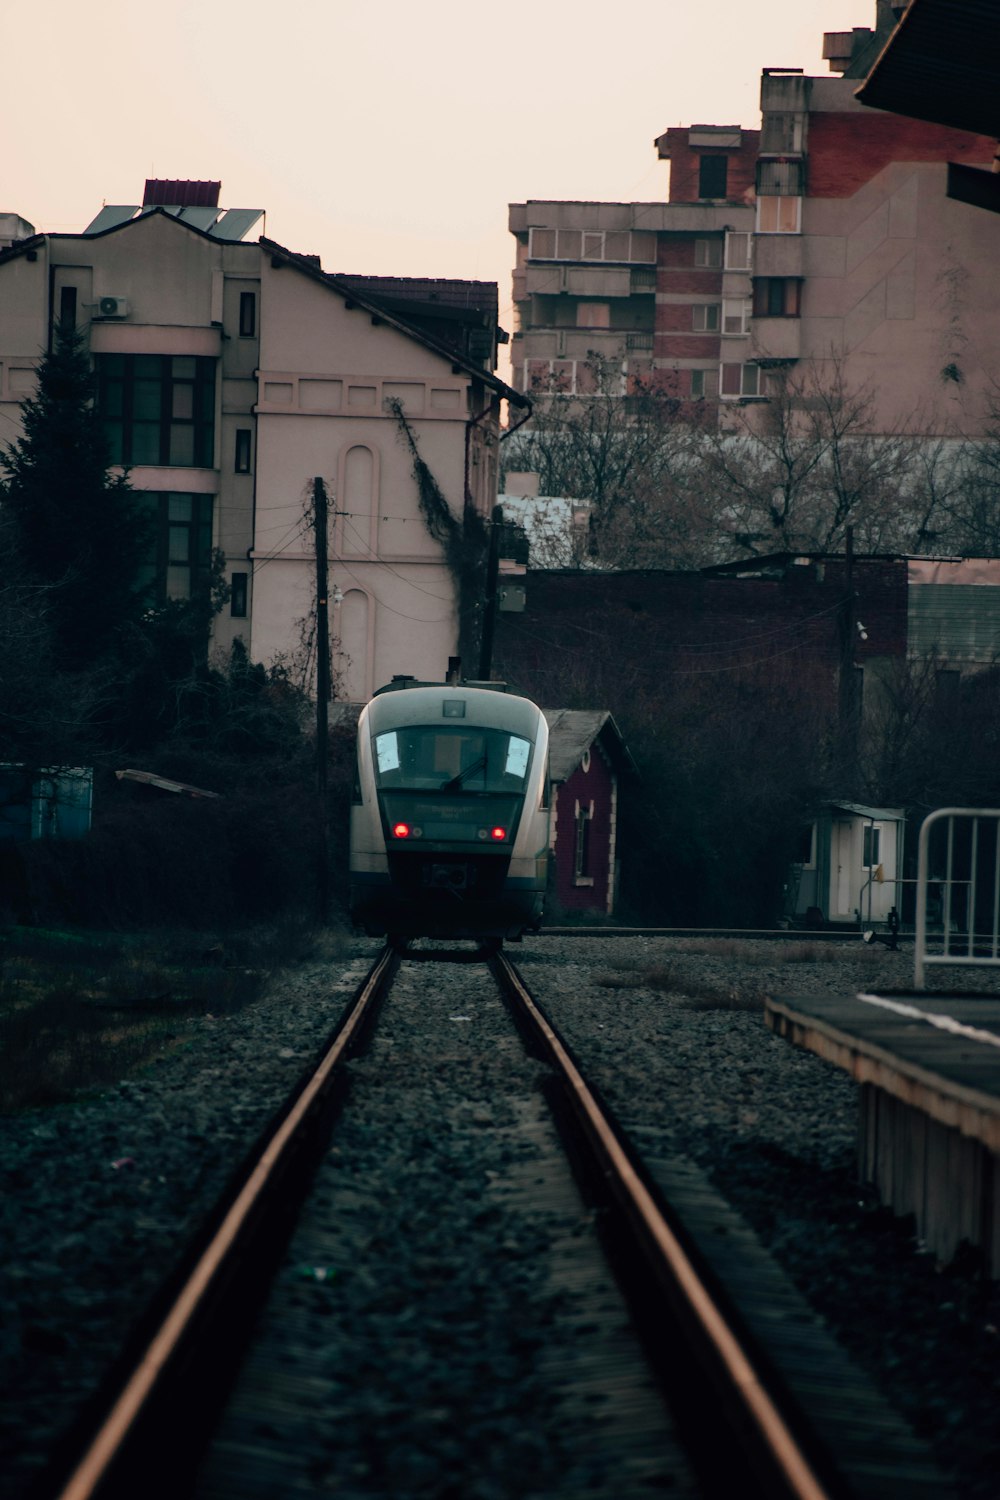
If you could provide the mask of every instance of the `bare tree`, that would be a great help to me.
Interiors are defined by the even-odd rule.
[[[568,392],[558,377],[537,382],[532,391],[535,408],[531,420],[503,447],[501,479],[503,489],[511,472],[530,471],[537,474],[539,495],[577,501],[577,519],[587,516],[585,530],[577,529],[570,548],[575,561],[608,566],[692,566],[708,560],[705,544],[713,531],[703,501],[694,442],[696,427],[675,393],[670,375],[624,373],[621,362],[593,351],[577,370],[578,389]],[[544,528],[565,527],[572,521],[563,507],[547,508],[537,507]]]
[[[701,438],[706,482],[714,491],[721,519],[737,549],[756,555],[775,550],[836,551],[843,546],[848,527],[853,527],[858,545],[869,551],[897,548],[901,521],[909,506],[908,490],[912,465],[912,441],[906,433],[876,433],[874,390],[869,384],[856,389],[848,385],[841,360],[834,358],[801,371],[772,371],[767,401],[727,407],[725,426]]]

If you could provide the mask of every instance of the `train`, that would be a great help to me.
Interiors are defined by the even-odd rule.
[[[356,780],[351,811],[349,899],[352,922],[367,934],[405,945],[411,938],[470,939],[494,948],[538,929],[542,920],[549,862],[548,728],[543,712],[528,699],[507,692],[504,684],[433,683],[395,677],[363,708],[358,723]]]

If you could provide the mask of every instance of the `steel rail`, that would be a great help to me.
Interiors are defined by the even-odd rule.
[[[732,1387],[739,1395],[759,1440],[789,1493],[796,1500],[833,1500],[833,1493],[819,1478],[774,1400],[697,1269],[660,1210],[568,1050],[503,952],[492,959],[494,973],[513,997],[551,1061],[571,1090],[571,1100],[626,1195],[633,1211],[659,1255],[662,1268],[680,1290]]]
[[[248,1221],[286,1155],[295,1137],[357,1032],[373,1001],[392,972],[396,955],[386,948],[372,968],[322,1060],[269,1139],[215,1234],[200,1256],[177,1297],[99,1429],[58,1495],[58,1500],[89,1500],[98,1493],[143,1409],[149,1401],[159,1378],[176,1354],[184,1336],[246,1232]]]

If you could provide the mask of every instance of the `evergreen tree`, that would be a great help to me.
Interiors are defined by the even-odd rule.
[[[23,437],[0,454],[0,498],[16,528],[19,552],[28,576],[47,591],[48,609],[58,665],[73,670],[90,666],[109,650],[121,625],[139,618],[144,605],[136,581],[145,550],[146,522],[126,476],[109,474],[108,451],[94,403],[94,382],[81,333],[60,327],[52,349],[39,364],[37,393],[22,403]]]

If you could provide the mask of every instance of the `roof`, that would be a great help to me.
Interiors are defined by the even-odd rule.
[[[612,715],[606,710],[542,709],[549,728],[550,779],[558,783],[564,783],[581,763],[584,755],[599,740],[615,769],[635,771],[635,765]]]
[[[869,806],[846,801],[832,800],[824,804],[829,810],[847,812],[871,821],[904,821],[906,816],[905,809]]]
[[[419,278],[336,273],[338,280],[376,295],[385,300],[412,301],[483,313],[495,319],[498,314],[498,291],[496,283],[443,278]]]
[[[1000,101],[997,96],[997,59],[1000,46],[1000,11],[995,0],[913,0],[873,67],[867,79],[855,93],[861,104],[995,138],[1000,132]]]

